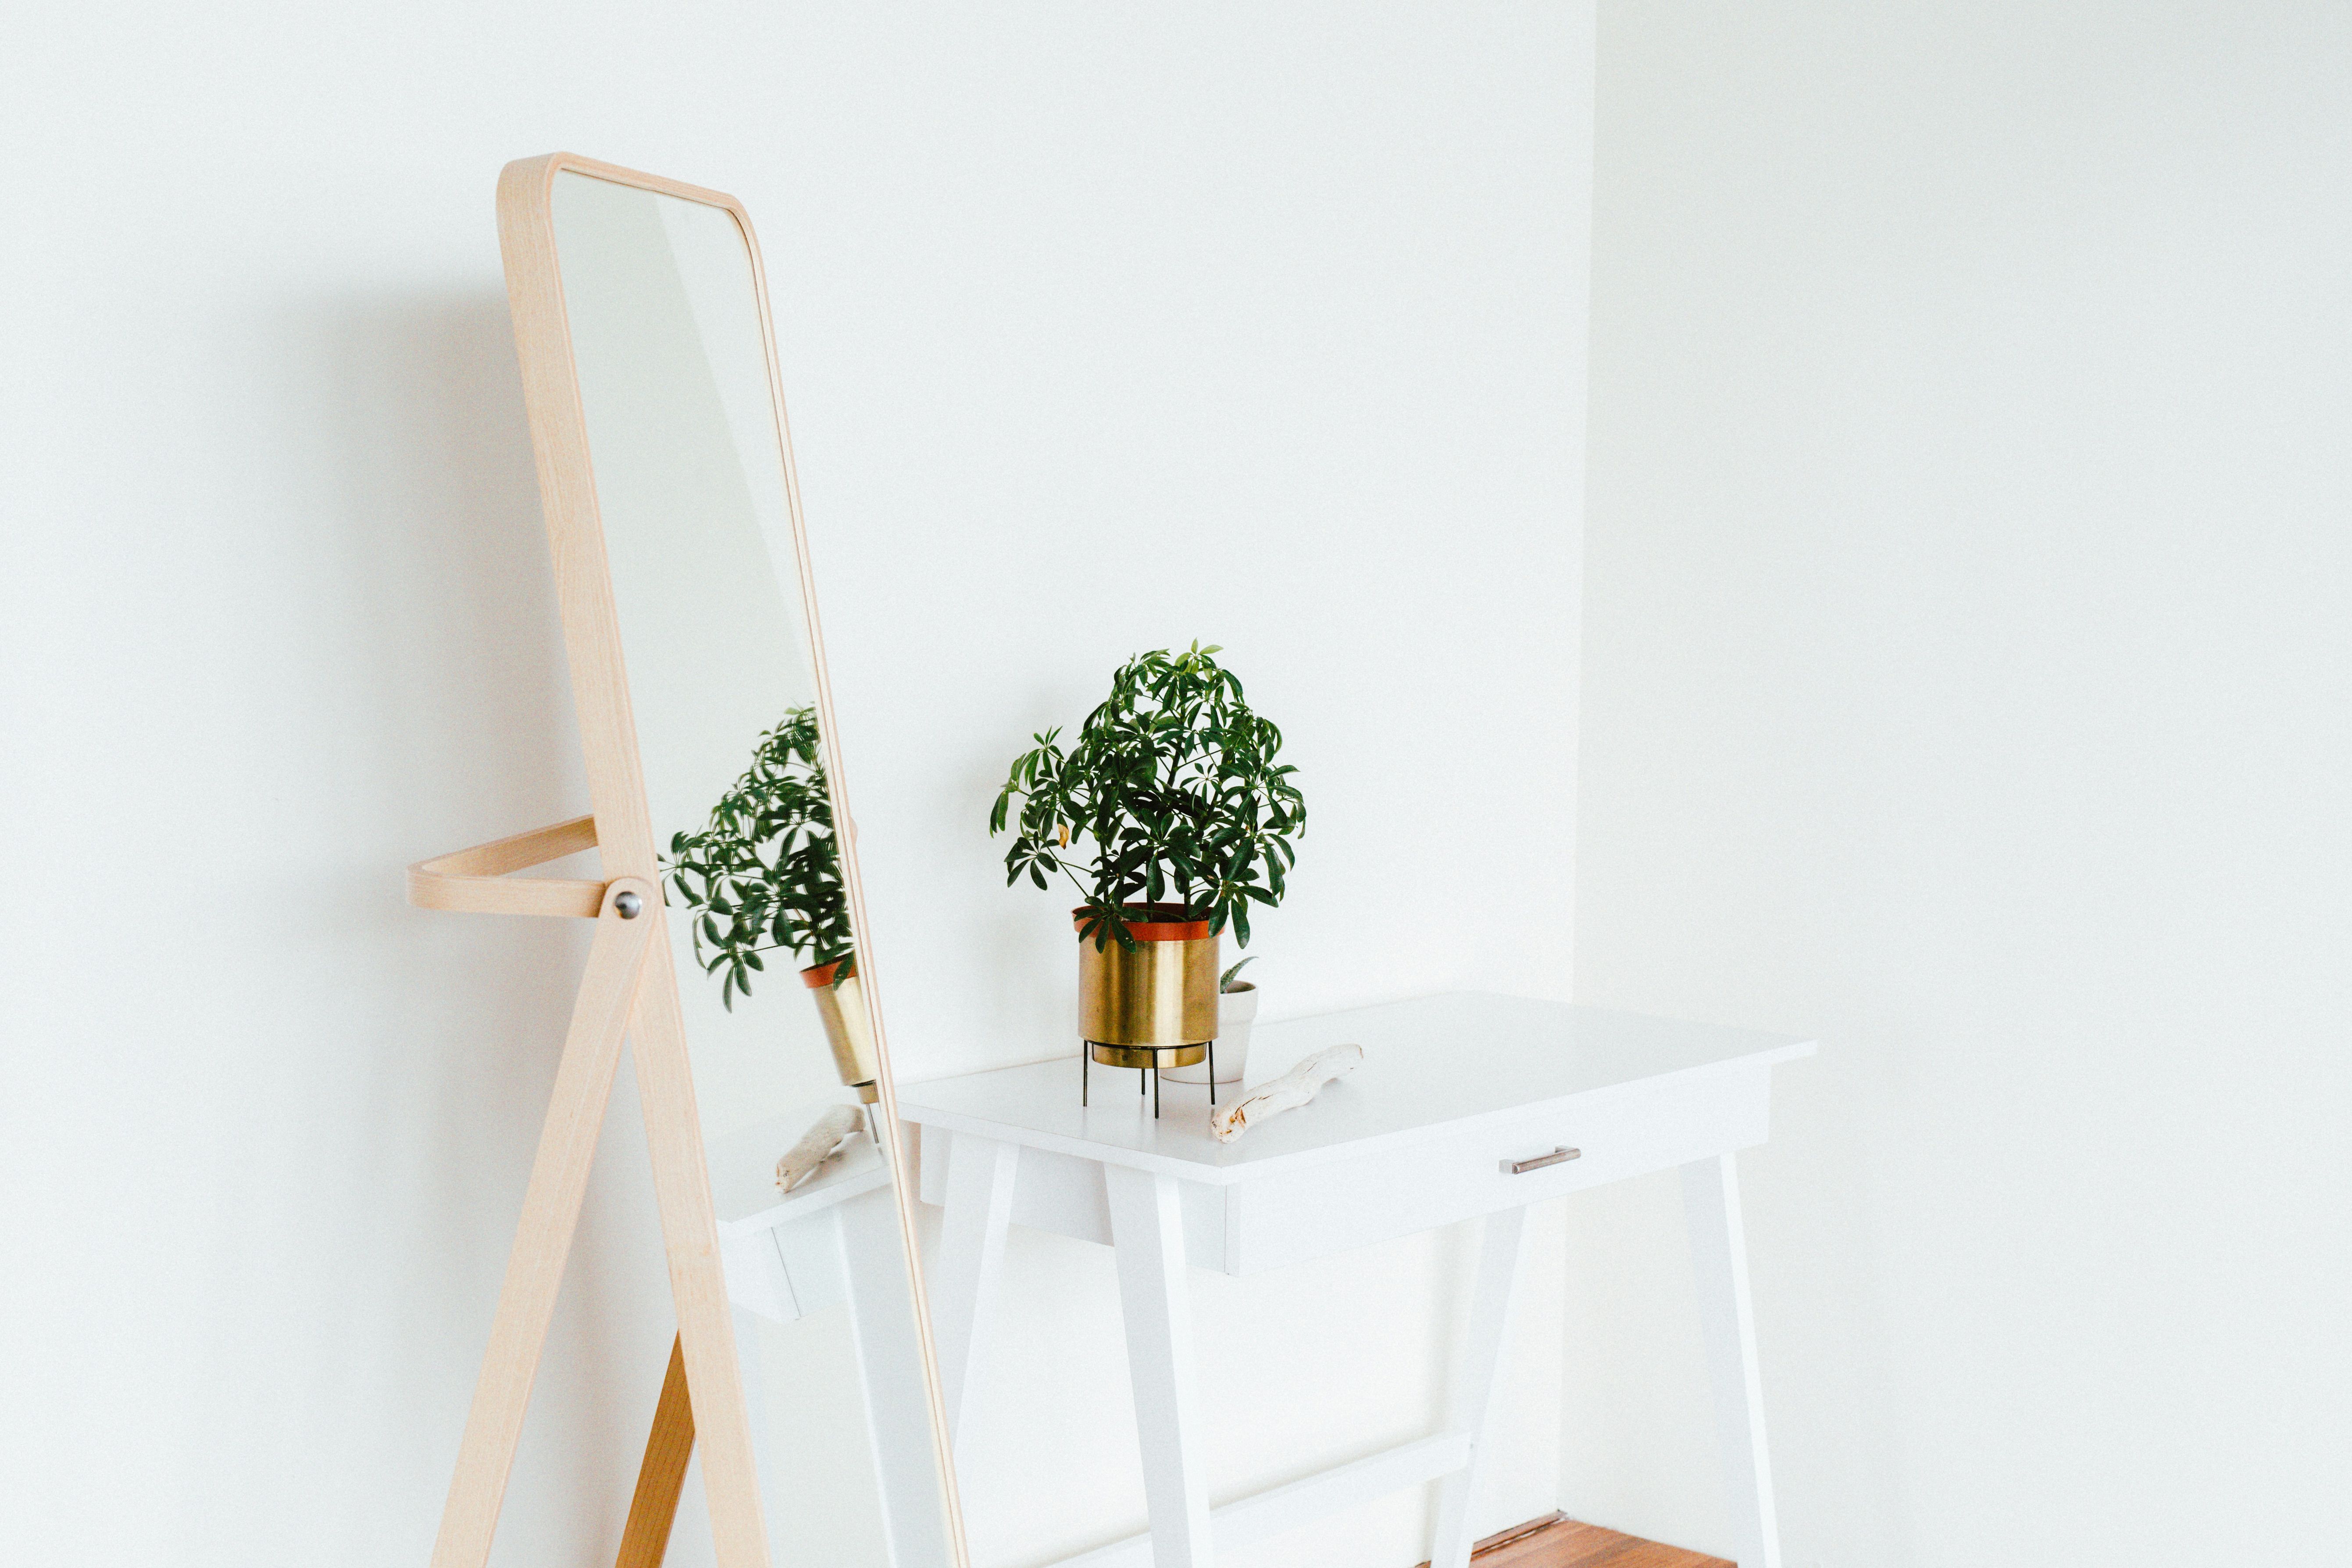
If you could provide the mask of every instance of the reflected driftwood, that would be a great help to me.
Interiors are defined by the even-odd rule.
[[[863,1131],[865,1123],[861,1108],[842,1103],[826,1109],[780,1161],[775,1170],[778,1189],[787,1194],[814,1176],[825,1163],[839,1156],[848,1140]]]

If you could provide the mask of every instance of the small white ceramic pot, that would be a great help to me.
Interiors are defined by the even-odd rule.
[[[1217,1085],[1237,1085],[1244,1079],[1251,1030],[1257,1009],[1258,998],[1254,984],[1243,982],[1219,994],[1219,1026],[1213,1054]],[[1206,1085],[1209,1067],[1204,1063],[1188,1067],[1164,1069],[1162,1076],[1169,1081]]]

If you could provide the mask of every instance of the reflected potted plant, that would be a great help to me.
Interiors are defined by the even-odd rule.
[[[1113,674],[1109,696],[1087,717],[1066,752],[1057,729],[1032,737],[1037,744],[1016,760],[991,814],[991,835],[1015,832],[1005,860],[1009,886],[1025,876],[1041,890],[1066,876],[1081,899],[1072,914],[1079,937],[1081,1033],[1094,1061],[1106,1066],[1181,1068],[1202,1062],[1219,1031],[1219,938],[1228,928],[1247,946],[1252,906],[1271,910],[1281,902],[1307,814],[1292,765],[1278,762],[1280,729],[1248,708],[1240,679],[1216,662],[1217,646],[1157,650],[1135,656]]]
[[[752,974],[765,971],[761,953],[783,951],[808,961],[799,974],[813,994],[842,1079],[871,1104],[877,1097],[875,1052],[856,967],[854,944],[814,705],[789,710],[781,723],[759,736],[750,768],[718,802],[702,831],[673,835],[666,871],[670,884],[692,911],[694,954],[706,972],[721,978],[721,1003],[731,1011],[734,996],[751,994]]]

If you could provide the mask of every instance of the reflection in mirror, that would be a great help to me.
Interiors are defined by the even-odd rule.
[[[814,994],[839,1074],[869,1105],[877,1100],[873,1047],[856,973],[845,889],[834,838],[831,801],[814,705],[802,705],[760,736],[750,768],[719,800],[701,831],[671,836],[667,879],[693,914],[689,919],[695,958],[709,974],[720,977],[720,1003],[731,1012],[736,994],[750,995],[752,972],[765,969],[761,953],[783,952],[802,960],[801,977]]]
[[[858,980],[799,562],[779,403],[773,393],[752,251],[727,209],[567,171],[556,174],[551,210],[654,841],[662,847],[666,915],[749,1403],[772,1556],[776,1567],[934,1568],[950,1560],[907,1251],[877,1097],[873,1029]]]

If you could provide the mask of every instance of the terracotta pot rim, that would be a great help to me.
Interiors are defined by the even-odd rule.
[[[812,990],[821,989],[833,984],[836,973],[846,960],[835,960],[829,963],[803,968],[799,973],[805,985]]]
[[[1127,931],[1136,942],[1170,942],[1204,940],[1211,936],[1209,921],[1204,919],[1176,921],[1128,921]],[[1074,928],[1083,933],[1089,916],[1096,911],[1090,907],[1081,907],[1072,910]],[[1149,910],[1157,911],[1171,910],[1181,912],[1183,906],[1160,904],[1141,906]]]

